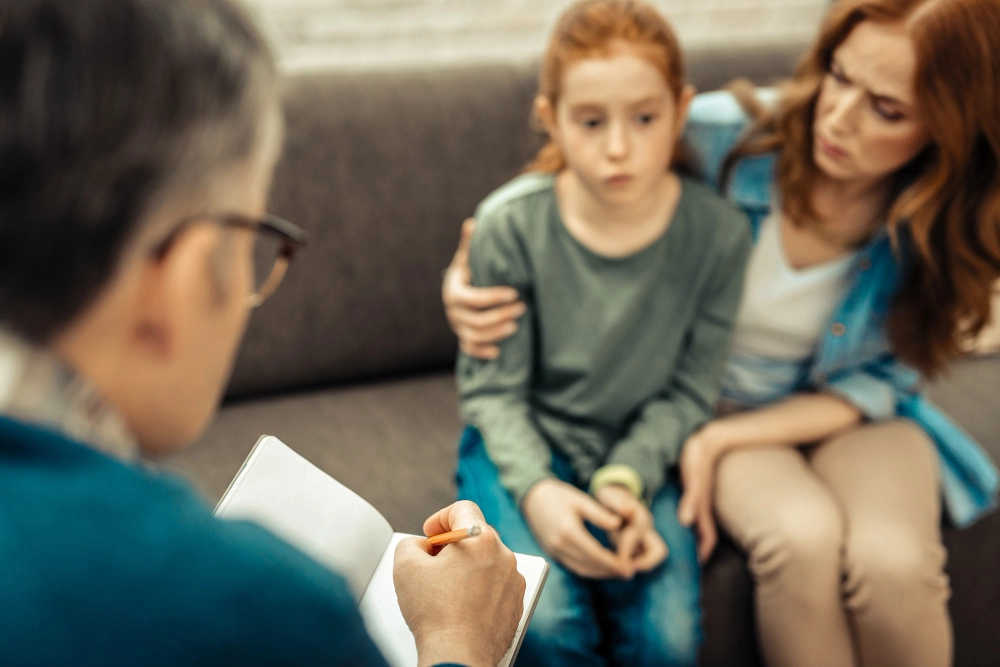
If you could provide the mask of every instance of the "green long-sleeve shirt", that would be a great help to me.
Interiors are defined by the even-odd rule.
[[[551,175],[525,174],[502,187],[480,204],[470,258],[474,286],[509,285],[517,289],[528,308],[515,335],[502,342],[497,360],[485,361],[460,354],[457,372],[463,419],[481,431],[487,451],[501,473],[501,481],[519,503],[532,484],[552,475],[550,446],[567,457],[583,484],[604,464],[626,464],[640,473],[647,497],[655,495],[687,436],[711,415],[728,353],[729,336],[740,297],[744,268],[751,246],[749,224],[742,214],[705,186],[685,178],[675,215],[663,235],[648,247],[624,258],[608,258],[590,251],[569,233],[562,221]]]

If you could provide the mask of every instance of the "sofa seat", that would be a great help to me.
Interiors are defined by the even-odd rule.
[[[420,533],[423,519],[455,498],[454,472],[458,438],[461,431],[453,373],[437,373],[237,401],[227,404],[197,445],[165,461],[165,466],[189,477],[211,503],[219,499],[261,433],[275,435],[331,475],[370,501],[398,531]],[[948,570],[953,590],[951,609],[956,635],[956,665],[987,665],[977,657],[1000,654],[1000,634],[996,615],[1000,612],[1000,582],[994,567],[1000,560],[1000,514],[993,513],[967,530],[946,529],[945,542],[949,552]],[[752,584],[741,553],[725,539],[707,566],[703,580],[706,640],[702,653],[702,665],[759,666],[753,623]],[[930,390],[931,397],[959,421],[1000,463],[1000,413],[996,406],[1000,377],[1000,356],[962,361]]]

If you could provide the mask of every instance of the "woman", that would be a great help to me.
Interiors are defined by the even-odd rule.
[[[965,526],[994,505],[998,473],[976,444],[919,394],[918,377],[936,375],[989,320],[991,287],[1000,273],[1000,69],[1000,5],[993,0],[841,0],[831,10],[814,45],[772,105],[764,93],[739,104],[730,92],[700,96],[693,106],[687,136],[705,166],[705,174],[750,216],[757,243],[750,263],[719,415],[687,441],[680,466],[686,487],[679,518],[698,527],[703,558],[715,542],[713,508],[723,526],[747,552],[756,583],[757,613],[762,648],[769,665],[944,665],[950,661],[951,635],[940,531],[941,497],[953,523]],[[448,313],[467,353],[490,356],[490,343],[510,333],[519,306],[503,291],[476,292],[466,286],[462,247],[444,283]]]

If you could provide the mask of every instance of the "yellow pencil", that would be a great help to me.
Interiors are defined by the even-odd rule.
[[[454,530],[426,538],[431,546],[441,546],[479,535],[483,531],[479,525],[474,525],[464,529]]]

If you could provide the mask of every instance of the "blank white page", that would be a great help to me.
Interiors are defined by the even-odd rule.
[[[412,535],[397,533],[392,536],[359,607],[369,633],[392,667],[416,667],[418,660],[414,638],[405,622],[399,609],[392,576],[393,561],[396,545],[399,541]],[[549,565],[543,558],[521,554],[515,554],[518,570],[525,579],[524,610],[514,638],[507,652],[499,664],[500,667],[507,667],[513,662],[548,572]]]
[[[365,500],[312,464],[273,436],[262,436],[214,511],[217,516],[228,519],[245,519],[257,522],[317,560],[345,577],[356,599],[360,601],[393,535],[392,528],[384,517]]]

